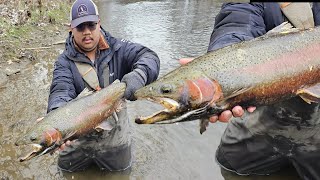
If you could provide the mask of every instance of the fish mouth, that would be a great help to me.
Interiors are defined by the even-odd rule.
[[[195,109],[193,109],[187,106],[184,106],[178,102],[172,99],[168,98],[148,98],[147,100],[158,103],[158,104],[162,105],[165,109],[159,111],[149,116],[136,118],[135,121],[138,124],[170,124],[178,122],[187,121],[192,121],[200,118],[207,115],[208,111],[211,107],[209,103],[204,104]],[[216,109],[219,110],[221,109]]]
[[[147,100],[157,103],[163,106],[165,109],[159,111],[149,116],[143,117],[139,117],[135,119],[135,122],[138,124],[151,124],[158,123],[162,121],[164,121],[180,113],[182,108],[179,102],[169,98],[148,98]]]
[[[48,153],[52,153],[56,148],[57,146],[54,142],[51,146],[47,147],[45,147],[39,144],[33,144],[29,145],[31,146],[31,152],[30,152],[24,156],[20,157],[19,160],[21,162],[29,160],[37,156],[40,156]]]
[[[31,144],[31,149],[32,149],[30,153],[26,154],[26,155],[19,158],[20,163],[21,162],[26,161],[36,156],[37,156],[43,151],[44,147],[42,145],[36,144]]]

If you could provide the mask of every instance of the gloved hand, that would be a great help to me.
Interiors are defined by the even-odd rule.
[[[287,3],[279,3],[282,11],[291,23],[297,28],[302,29],[306,29],[313,28],[314,26],[314,19],[311,7],[309,2],[303,3],[300,2],[296,3],[291,3],[285,2]]]
[[[136,69],[135,70],[123,76],[122,80],[120,81],[126,83],[126,89],[124,95],[125,98],[132,101],[136,100],[135,96],[134,98],[134,93],[139,89],[144,86],[145,86],[147,77],[146,76],[142,70]]]

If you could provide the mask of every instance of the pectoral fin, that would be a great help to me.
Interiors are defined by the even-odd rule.
[[[209,124],[209,119],[201,119],[200,122],[200,134],[201,134],[206,131],[206,129]]]
[[[214,103],[210,106],[216,106],[221,108],[224,107],[228,107],[229,102],[232,102],[235,97],[252,89],[254,87],[245,87],[247,88],[242,88],[235,91],[228,96],[225,97],[216,103]]]
[[[112,115],[116,122],[118,122],[119,121],[118,116],[115,111],[114,113],[113,111],[113,114]]]
[[[113,82],[111,83],[114,84],[120,83],[120,81],[121,80],[117,79]]]
[[[300,31],[298,28],[294,28],[291,23],[290,23],[286,21],[267,32],[266,34],[261,37],[266,38],[268,38],[274,36],[280,35],[284,35]]]
[[[105,120],[106,121],[104,121],[96,127],[95,128],[96,131],[100,132],[105,130],[109,131],[113,129],[114,127],[110,122]]]
[[[94,93],[94,91],[91,91],[87,88],[86,88],[73,100],[77,100],[83,97],[85,97]]]
[[[319,103],[320,101],[320,83],[319,83],[309,87],[308,88],[304,88],[300,89],[297,91],[297,95],[299,95],[303,100],[309,104],[314,103]]]
[[[73,132],[69,132],[68,135],[67,133],[65,137],[63,137],[62,142],[63,142],[70,138],[78,132],[76,131],[71,131]],[[59,145],[60,145],[60,144],[59,143]]]

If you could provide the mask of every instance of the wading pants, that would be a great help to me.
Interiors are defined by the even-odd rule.
[[[96,164],[99,168],[103,170],[116,171],[120,171],[128,169],[131,165],[132,161],[131,156],[131,143],[129,131],[129,121],[127,115],[127,107],[124,101],[122,110],[118,114],[118,122],[112,116],[105,120],[111,122],[112,128],[111,130],[107,130],[100,132],[95,131],[85,136],[81,137],[70,145],[60,152],[58,160],[58,166],[60,170],[71,172],[84,170],[90,166]]]
[[[236,173],[239,175],[267,175],[280,170],[291,165],[295,168],[301,179],[310,180],[316,180],[320,179],[320,127],[319,104],[314,104],[308,105],[300,99],[295,98],[283,103],[270,107],[262,107],[258,109],[253,113],[243,115],[243,119],[235,118],[230,121],[223,135],[219,146],[216,153],[216,160],[221,167],[225,169]]]

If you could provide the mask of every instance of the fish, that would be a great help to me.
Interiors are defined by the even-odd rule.
[[[49,112],[43,119],[38,122],[27,131],[27,133],[17,139],[15,143],[16,146],[28,146],[32,149],[26,155],[19,158],[19,161],[22,162],[48,153],[52,153],[64,143],[68,140],[72,140],[96,130],[100,131],[105,128],[108,128],[104,120],[110,116],[114,116],[116,112],[120,111],[122,107],[124,92],[125,92],[126,84],[117,80],[108,86],[98,91],[93,92],[86,89],[79,94],[77,98],[54,110]]]
[[[181,66],[159,78],[152,83],[136,91],[134,95],[139,101],[143,99],[157,103],[165,108],[149,116],[141,117],[137,117],[134,121],[138,124],[167,124],[186,121],[200,120],[200,133],[203,133],[208,125],[209,119],[212,115],[217,115],[226,110],[231,110],[234,106],[239,105],[243,107],[269,105],[292,98],[299,95],[306,103],[318,103],[320,95],[320,28],[316,28],[305,30],[298,30],[295,28],[289,29],[280,29],[278,32],[274,32],[253,39],[224,47],[200,56],[185,65]]]

